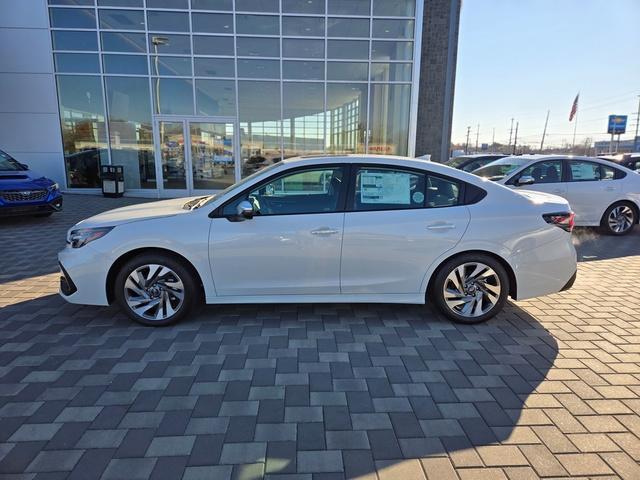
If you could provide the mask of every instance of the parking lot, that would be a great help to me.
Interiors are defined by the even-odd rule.
[[[64,247],[66,229],[85,216],[143,199],[105,199],[97,196],[65,195],[65,211],[50,218],[0,219],[0,478],[69,478],[270,479],[495,479],[615,477],[640,479],[640,229],[623,238],[601,236],[583,228],[574,234],[580,262],[577,283],[569,292],[511,304],[491,322],[475,326],[454,325],[426,307],[377,304],[207,306],[187,321],[173,327],[154,329],[137,326],[116,309],[69,305],[58,296],[57,251]]]

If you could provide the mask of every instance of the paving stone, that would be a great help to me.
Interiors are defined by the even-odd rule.
[[[297,454],[297,468],[299,472],[304,473],[339,472],[343,472],[343,465],[341,452],[334,450],[322,450],[320,451],[299,451]]]
[[[155,466],[157,459],[155,458],[129,458],[125,459],[114,459],[110,461],[105,470],[102,478],[106,480],[139,479],[145,479],[149,478]]]
[[[265,458],[266,450],[266,442],[252,442],[250,443],[228,443],[223,446],[220,462],[222,464],[250,464]]]
[[[84,452],[81,450],[58,450],[56,451],[44,451],[38,454],[26,469],[26,472],[46,472],[69,471],[73,470],[74,467]]]
[[[165,437],[157,437],[153,439],[147,450],[145,456],[150,457],[181,456],[186,456],[190,455],[192,449],[195,441],[195,436],[169,436]]]

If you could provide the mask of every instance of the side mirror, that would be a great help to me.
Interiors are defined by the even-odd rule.
[[[535,181],[534,177],[530,176],[522,176],[516,181],[516,185],[518,186],[531,185],[535,183]]]
[[[249,201],[245,200],[239,203],[237,207],[237,214],[240,219],[252,219],[254,215],[254,212],[252,204]]]

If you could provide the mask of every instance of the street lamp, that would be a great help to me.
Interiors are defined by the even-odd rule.
[[[161,113],[160,104],[160,86],[159,69],[159,65],[158,46],[165,45],[169,45],[169,38],[160,36],[152,36],[151,41],[153,45],[154,49],[154,63],[156,72],[156,90],[155,94],[156,108],[157,113],[160,114]]]

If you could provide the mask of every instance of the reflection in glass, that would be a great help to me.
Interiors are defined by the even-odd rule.
[[[184,54],[188,55],[191,54],[191,43],[189,35],[159,34],[149,34],[149,50],[152,52],[158,52],[162,54]]]
[[[329,18],[327,28],[327,37],[363,37],[368,38],[370,34],[369,29],[369,19],[364,18]]]
[[[216,80],[198,79],[196,82],[196,101],[197,115],[212,116],[223,116],[236,117],[235,89],[235,82],[231,80]]]
[[[192,13],[192,32],[213,33],[226,33],[230,34],[234,32],[233,25],[233,15],[229,14],[203,13]]]
[[[368,60],[369,56],[369,41],[365,40],[328,40],[327,49],[329,59],[361,59]]]
[[[102,86],[99,77],[91,76],[58,76],[57,82],[64,154],[68,188],[96,188],[100,186],[100,164],[108,164],[107,144]]]
[[[140,33],[105,32],[101,32],[102,50],[105,51],[124,52],[139,53],[146,53],[145,38],[144,34]]]
[[[411,63],[371,63],[371,81],[411,81]]]
[[[154,66],[154,74],[166,76],[192,76],[192,66],[191,57],[156,56],[154,55],[150,58]]]
[[[52,41],[54,50],[70,50],[93,51],[97,51],[97,38],[95,32],[75,31],[52,31]]]
[[[190,127],[190,156],[192,165],[193,185],[194,189],[218,190],[223,189],[235,183],[233,133],[233,123],[211,123],[191,122]]]
[[[162,31],[189,32],[189,19],[187,13],[160,11],[147,11],[148,30]]]
[[[392,41],[372,41],[372,60],[411,60],[413,56],[413,42],[401,41],[396,42]]]
[[[280,77],[280,60],[246,59],[238,59],[237,63],[238,73],[238,77],[257,78],[272,78],[276,79]]]
[[[283,84],[283,120],[284,154],[285,158],[298,155],[323,153],[324,149],[324,83],[292,83],[288,82]]]
[[[164,189],[186,189],[186,175],[185,144],[183,122],[174,122],[160,121],[158,123],[163,186]]]
[[[242,14],[236,14],[236,25],[237,33],[241,34],[262,35],[277,35],[280,33],[279,22],[279,16],[254,15]]]
[[[373,21],[372,34],[374,38],[413,38],[414,24],[414,20],[384,19],[374,19]]]
[[[112,165],[124,165],[125,188],[138,189],[156,188],[156,180],[153,145],[153,141],[148,78],[138,77],[105,77],[107,104],[109,115],[109,128]]]
[[[410,85],[388,84],[372,84],[370,95],[370,120],[369,127],[370,135],[368,147],[368,153],[407,155],[410,100]]]
[[[194,60],[195,76],[214,77],[235,77],[235,67],[233,59],[223,58],[200,58],[196,57]]]
[[[265,38],[259,37],[239,37],[236,39],[237,43],[237,52],[238,56],[248,56],[271,57],[279,57],[280,53],[280,48],[279,39],[266,37]]]
[[[266,12],[273,12],[277,13],[279,10],[279,0],[235,0],[236,6],[236,11]]]
[[[198,9],[206,10],[210,10],[231,11],[233,8],[233,0],[191,0],[191,8],[195,10]]]
[[[188,0],[147,0],[146,3],[147,8],[157,8],[178,9],[188,9]]]
[[[238,94],[241,152],[241,173],[243,177],[247,176],[279,160],[281,156],[280,147],[281,135],[280,120],[281,116],[280,103],[280,82],[238,81]]]
[[[234,41],[233,37],[193,36],[194,48],[194,53],[202,55],[227,55],[231,56],[234,55]]]
[[[335,84],[329,83],[327,87],[327,153],[364,153],[365,135],[367,116],[367,84],[349,84],[345,83]]]
[[[105,6],[126,7],[143,7],[143,0],[98,0],[98,6]]]
[[[325,8],[325,0],[282,0],[282,7],[283,13],[295,13],[318,14],[324,14]]]
[[[320,61],[283,61],[283,79],[308,80],[324,80],[324,62]]]
[[[55,8],[49,8],[51,27],[56,28],[77,28],[96,29],[95,12],[93,9],[87,9]]]
[[[328,14],[347,15],[370,15],[370,0],[328,0]]]
[[[116,74],[148,75],[147,57],[139,55],[103,55],[103,65],[105,73]]]
[[[76,5],[87,6],[94,5],[95,1],[96,0],[49,0],[49,5]]]
[[[74,54],[60,53],[54,55],[54,60],[56,72],[73,73],[100,73],[98,54]]]
[[[324,17],[288,17],[284,16],[282,20],[283,35],[296,36],[324,36],[325,32],[324,27]]]
[[[282,40],[282,50],[284,58],[324,58],[324,45],[325,41],[321,39],[288,39],[286,38]]]
[[[364,62],[327,62],[327,76],[328,80],[338,80],[361,81],[366,81],[367,79],[368,63]]]
[[[376,16],[413,16],[415,12],[415,0],[373,0],[373,14]]]
[[[173,115],[194,115],[192,80],[188,79],[176,78],[154,78],[152,81],[154,92],[154,106],[156,114]]]
[[[101,10],[99,12],[100,29],[135,30],[144,30],[144,18],[142,10]]]

